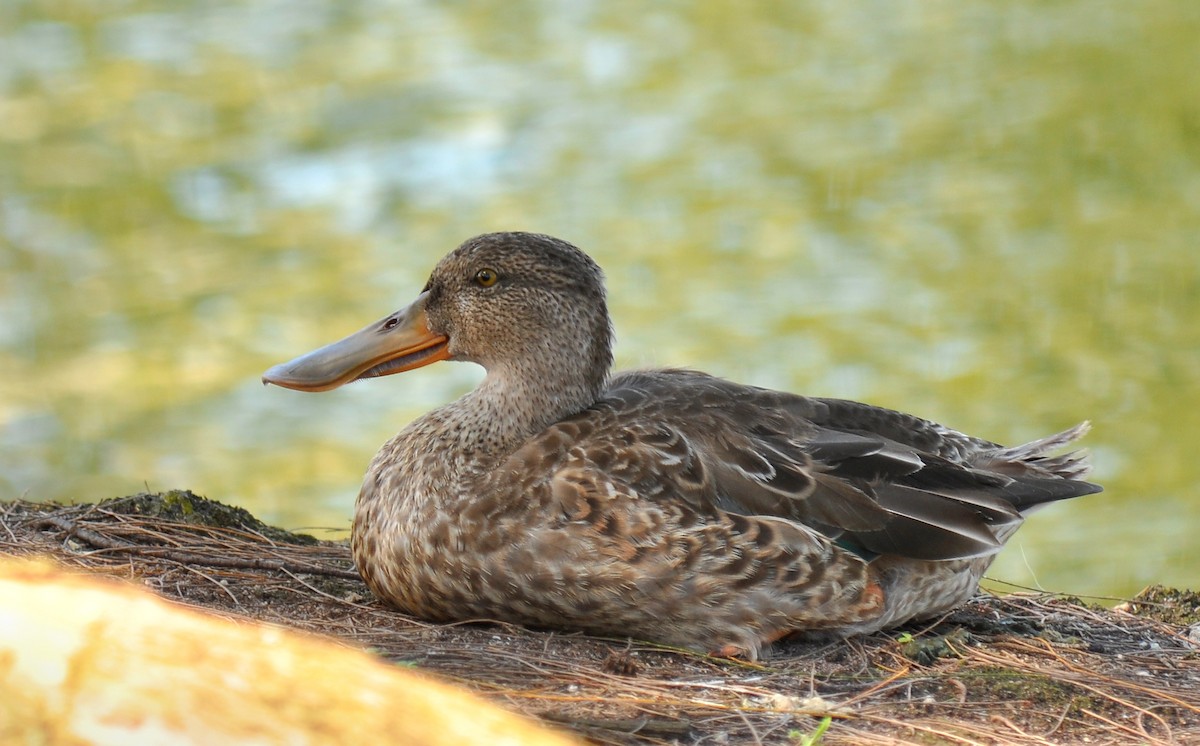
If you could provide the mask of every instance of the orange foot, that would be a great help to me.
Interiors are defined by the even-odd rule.
[[[758,656],[752,651],[748,650],[742,646],[734,644],[728,644],[712,652],[713,657],[718,657],[735,659],[756,660]],[[764,647],[792,634],[795,630],[784,629],[773,631],[761,639],[762,643],[761,646]]]
[[[730,644],[722,647],[711,652],[711,655],[715,657],[735,659],[740,658],[745,658],[753,660],[754,656],[749,655],[749,651],[745,648],[738,645]]]
[[[878,616],[884,609],[886,602],[886,595],[884,589],[878,581],[872,578],[867,583],[862,592],[859,602],[858,610],[860,620],[864,621]],[[736,658],[751,660],[757,660],[755,652],[735,644],[728,644],[712,652],[713,657]],[[761,637],[761,647],[765,647],[788,636],[813,630],[795,629],[776,629]]]

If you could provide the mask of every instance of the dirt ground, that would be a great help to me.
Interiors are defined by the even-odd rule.
[[[173,600],[227,617],[254,619],[336,638],[400,665],[419,667],[486,696],[503,706],[552,722],[601,744],[1128,744],[1200,744],[1200,593],[1153,587],[1114,609],[1087,605],[1076,599],[1026,595],[982,596],[934,624],[830,643],[784,642],[760,663],[729,661],[622,639],[606,639],[485,622],[435,626],[395,612],[373,599],[355,571],[347,546],[267,527],[249,514],[182,490],[70,506],[25,502],[0,503],[0,554],[47,556],[79,570],[132,579]]]

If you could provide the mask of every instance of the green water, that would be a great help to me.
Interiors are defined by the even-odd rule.
[[[468,235],[497,229],[556,233],[589,250],[608,271],[620,366],[685,365],[759,385],[886,404],[1004,443],[1030,439],[1091,418],[1089,443],[1105,493],[1043,510],[1022,529],[990,573],[997,579],[1081,594],[1128,594],[1153,581],[1196,587],[1200,570],[1200,120],[1200,5],[1192,2],[632,3],[436,3],[311,0],[300,2],[17,0],[0,5],[0,498],[91,500],[143,490],[188,487],[286,526],[346,529],[360,477],[375,448],[414,416],[472,387],[480,372],[449,363],[316,396],[260,386],[262,370],[386,315],[416,294],[434,261]]]

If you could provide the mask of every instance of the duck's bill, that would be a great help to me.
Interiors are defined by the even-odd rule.
[[[423,293],[409,306],[343,339],[271,368],[263,376],[263,382],[297,390],[314,392],[329,390],[359,379],[391,375],[449,358],[447,337],[432,332],[429,328],[425,310],[426,294]]]

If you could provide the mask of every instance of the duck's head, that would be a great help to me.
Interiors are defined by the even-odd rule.
[[[611,333],[601,269],[573,244],[545,235],[513,232],[487,234],[472,238],[444,257],[435,267],[424,289],[411,304],[343,339],[267,370],[262,381],[302,391],[325,391],[355,380],[399,373],[442,360],[474,361],[487,369],[490,377],[545,381],[546,385],[584,389],[578,395],[595,397],[602,388],[611,364]]]

